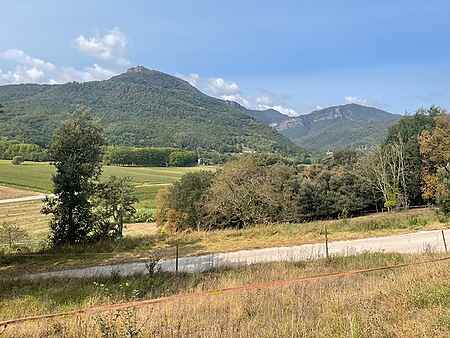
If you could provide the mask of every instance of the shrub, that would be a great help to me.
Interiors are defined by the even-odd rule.
[[[205,211],[208,219],[207,223],[217,228],[234,227],[243,227],[257,223],[268,223],[276,221],[284,221],[290,218],[289,214],[293,211],[292,204],[292,195],[290,191],[296,172],[294,168],[280,164],[266,165],[270,159],[264,158],[255,158],[255,156],[246,156],[227,163],[216,175],[207,194],[205,205]]]
[[[10,250],[17,244],[21,242],[29,239],[27,232],[16,224],[8,223],[0,223],[0,243],[8,246]]]
[[[197,162],[197,157],[195,153],[191,151],[180,150],[178,151],[174,151],[170,153],[169,158],[169,165],[178,167],[191,166],[195,165]]]
[[[150,209],[138,208],[140,209],[137,209],[135,214],[131,219],[133,222],[138,223],[150,223],[155,221],[155,219],[153,211]]]
[[[157,196],[156,200],[157,206],[156,221],[158,225],[173,230],[181,230],[189,228],[195,228],[199,229],[202,227],[203,215],[203,202],[205,194],[208,190],[211,184],[212,178],[214,174],[208,171],[200,171],[200,172],[184,174],[181,179],[168,189],[161,189]]]
[[[14,156],[12,160],[12,164],[15,165],[19,165],[23,163],[24,162],[24,158],[21,156]]]

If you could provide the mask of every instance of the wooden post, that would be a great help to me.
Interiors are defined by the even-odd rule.
[[[179,245],[177,241],[176,246],[176,262],[175,260],[176,265],[175,266],[176,274],[178,274],[179,264]]]
[[[327,226],[325,223],[325,242],[326,256],[327,261],[329,258],[328,240],[328,237]]]
[[[445,237],[444,230],[441,230],[443,241],[445,249],[445,252],[448,253],[447,245]]]

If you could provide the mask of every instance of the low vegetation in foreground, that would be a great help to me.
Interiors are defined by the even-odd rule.
[[[433,209],[413,209],[408,211],[372,214],[359,217],[325,221],[318,221],[299,224],[264,224],[251,226],[244,229],[227,229],[211,231],[191,231],[178,233],[162,232],[153,224],[133,224],[127,225],[122,240],[100,242],[54,249],[42,246],[48,230],[45,220],[25,228],[32,235],[31,239],[40,239],[40,246],[32,247],[29,253],[22,246],[22,253],[7,254],[0,257],[0,277],[25,273],[62,269],[66,268],[147,260],[149,256],[156,253],[163,258],[171,258],[175,256],[175,247],[178,242],[180,256],[197,255],[215,252],[223,252],[268,247],[297,245],[324,241],[324,230],[326,225],[329,240],[344,240],[404,233],[421,230],[439,229],[447,226],[441,222]],[[0,205],[0,218],[3,209]]]
[[[324,279],[317,281],[296,283],[281,287],[228,294],[213,292],[207,297],[198,297],[134,309],[115,311],[21,324],[7,328],[4,337],[225,337],[292,337],[306,336],[329,337],[417,337],[446,336],[450,330],[450,261],[439,262],[337,278]],[[213,271],[203,274],[153,274],[130,277],[119,277],[77,280],[10,281],[0,285],[0,320],[64,311],[96,305],[147,299],[183,293],[195,293],[256,283],[285,280],[339,271],[345,271],[429,260],[438,256],[430,255],[363,254],[357,256],[341,257],[318,261],[258,265],[231,270]]]

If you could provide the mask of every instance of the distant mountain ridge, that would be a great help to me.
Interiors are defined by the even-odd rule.
[[[206,95],[182,79],[157,71],[138,66],[131,68],[126,72],[103,81],[49,85],[28,84],[0,86],[0,104],[4,104],[4,112],[0,114],[0,136],[19,139],[43,145],[48,144],[55,129],[75,111],[87,109],[100,121],[104,128],[107,139],[111,144],[138,146],[158,146],[213,150],[224,152],[257,151],[272,151],[284,153],[303,153],[302,149],[272,128],[252,118],[250,113],[246,114],[241,107],[236,107],[222,100]]]
[[[274,109],[259,110],[255,110],[249,109],[244,107],[238,103],[233,101],[227,101],[228,104],[236,108],[241,110],[245,114],[250,116],[256,120],[265,124],[275,127],[280,123],[289,120],[290,117]]]
[[[312,151],[323,151],[351,147],[365,146],[382,143],[389,127],[399,120],[401,116],[387,112],[377,108],[352,103],[343,105],[334,106],[314,111],[308,114],[298,116],[284,119],[280,119],[275,123],[271,124],[274,128],[289,138],[298,145]],[[263,122],[267,118],[262,119],[255,118]],[[275,120],[277,115],[273,114],[273,120]]]

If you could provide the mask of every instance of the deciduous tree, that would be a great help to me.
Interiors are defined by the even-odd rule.
[[[96,182],[102,170],[102,152],[104,141],[102,129],[95,123],[87,113],[80,113],[64,123],[64,124],[55,134],[49,151],[49,155],[56,170],[56,174],[52,177],[54,198],[47,199],[43,208],[42,213],[52,215],[50,223],[52,244],[56,246],[67,244],[76,244],[86,240],[94,224],[91,200]]]

